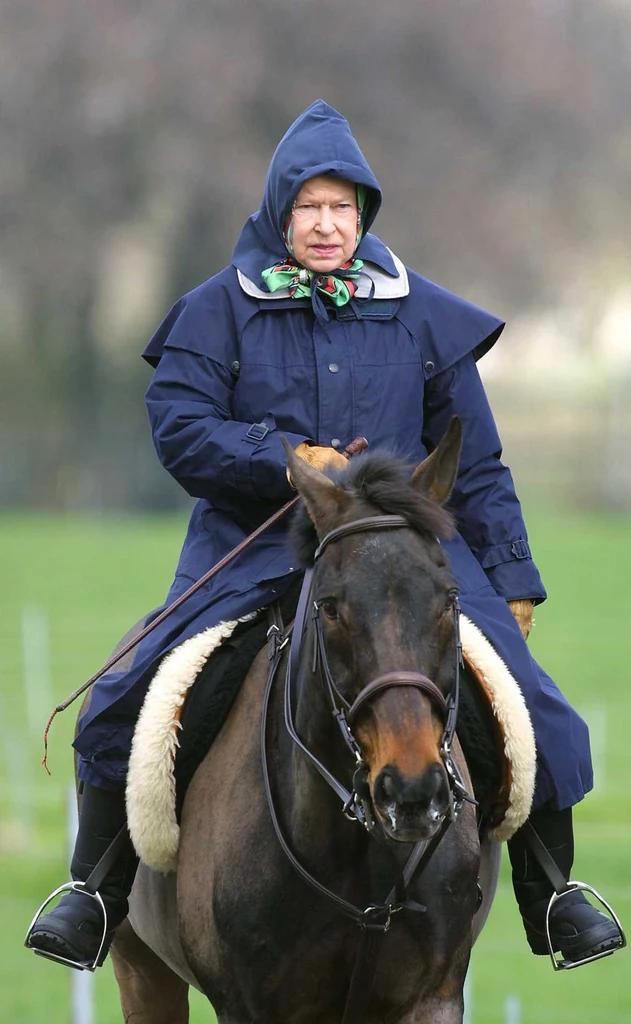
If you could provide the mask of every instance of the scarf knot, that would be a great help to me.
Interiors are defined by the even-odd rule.
[[[357,292],[357,284],[364,261],[357,259],[350,259],[333,272],[323,274],[312,271],[302,266],[293,259],[289,258],[262,272],[262,277],[271,293],[283,289],[287,289],[291,298],[314,298],[314,290],[325,296],[336,306],[344,306]]]

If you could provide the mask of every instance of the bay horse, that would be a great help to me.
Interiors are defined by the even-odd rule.
[[[462,1024],[464,982],[473,941],[483,924],[497,879],[499,843],[486,861],[485,904],[479,912],[481,850],[469,774],[456,736],[446,736],[455,719],[454,690],[458,670],[456,584],[440,542],[454,527],[444,507],[456,478],[462,430],[455,419],[437,449],[413,473],[380,452],[359,456],[335,479],[310,468],[288,448],[289,473],[302,501],[294,538],[303,560],[313,565],[302,623],[296,621],[291,651],[276,627],[278,642],[255,659],[224,727],[193,777],[183,805],[177,875],[161,876],[140,865],[127,920],[118,930],[111,950],[125,1021],[141,1024],[186,1024],[189,985],[205,993],[223,1024]],[[280,670],[270,677],[270,654]],[[341,812],[340,794],[352,794]]]

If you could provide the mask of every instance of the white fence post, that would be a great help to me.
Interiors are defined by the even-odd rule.
[[[473,1024],[472,1003],[471,964],[469,965],[464,986],[464,1009],[463,1024]]]
[[[25,691],[29,732],[32,737],[40,735],[53,704],[50,667],[49,632],[48,614],[45,608],[26,604],[22,609],[21,622],[21,633]]]
[[[598,702],[580,707],[580,713],[588,725],[590,736],[590,742],[594,775],[594,792],[603,793],[606,787],[607,722],[608,716],[606,702]]]
[[[521,1002],[518,997],[511,995],[506,998],[504,1006],[505,1020],[505,1024],[521,1024],[522,1014]]]
[[[71,1024],[95,1024],[94,1005],[94,975],[90,972],[70,969],[72,1007],[71,1008]],[[72,858],[78,826],[78,817],[75,788],[72,786],[67,789],[67,834],[68,856],[69,863]]]
[[[11,804],[13,840],[21,850],[31,843],[34,830],[35,818],[31,769],[28,754],[18,735],[10,735],[8,729],[3,738],[3,744],[7,770],[9,796]]]

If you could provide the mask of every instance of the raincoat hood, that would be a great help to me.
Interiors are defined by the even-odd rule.
[[[341,178],[365,186],[367,190],[363,236],[355,252],[356,257],[375,264],[388,274],[397,277],[399,273],[390,251],[378,237],[368,233],[381,205],[382,197],[380,186],[352,134],[347,119],[320,98],[313,103],[295,120],[279,143],[270,163],[263,200],[260,209],[250,217],[242,229],[232,257],[232,264],[257,285],[265,287],[261,276],[262,271],[288,257],[282,231],[293,203],[304,183],[317,176],[324,175]]]

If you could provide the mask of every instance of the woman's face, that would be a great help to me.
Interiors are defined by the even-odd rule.
[[[299,193],[294,206],[292,244],[294,258],[305,267],[316,272],[331,272],[352,257],[356,247],[358,206],[355,185],[345,180],[322,176],[311,179],[304,184]]]

